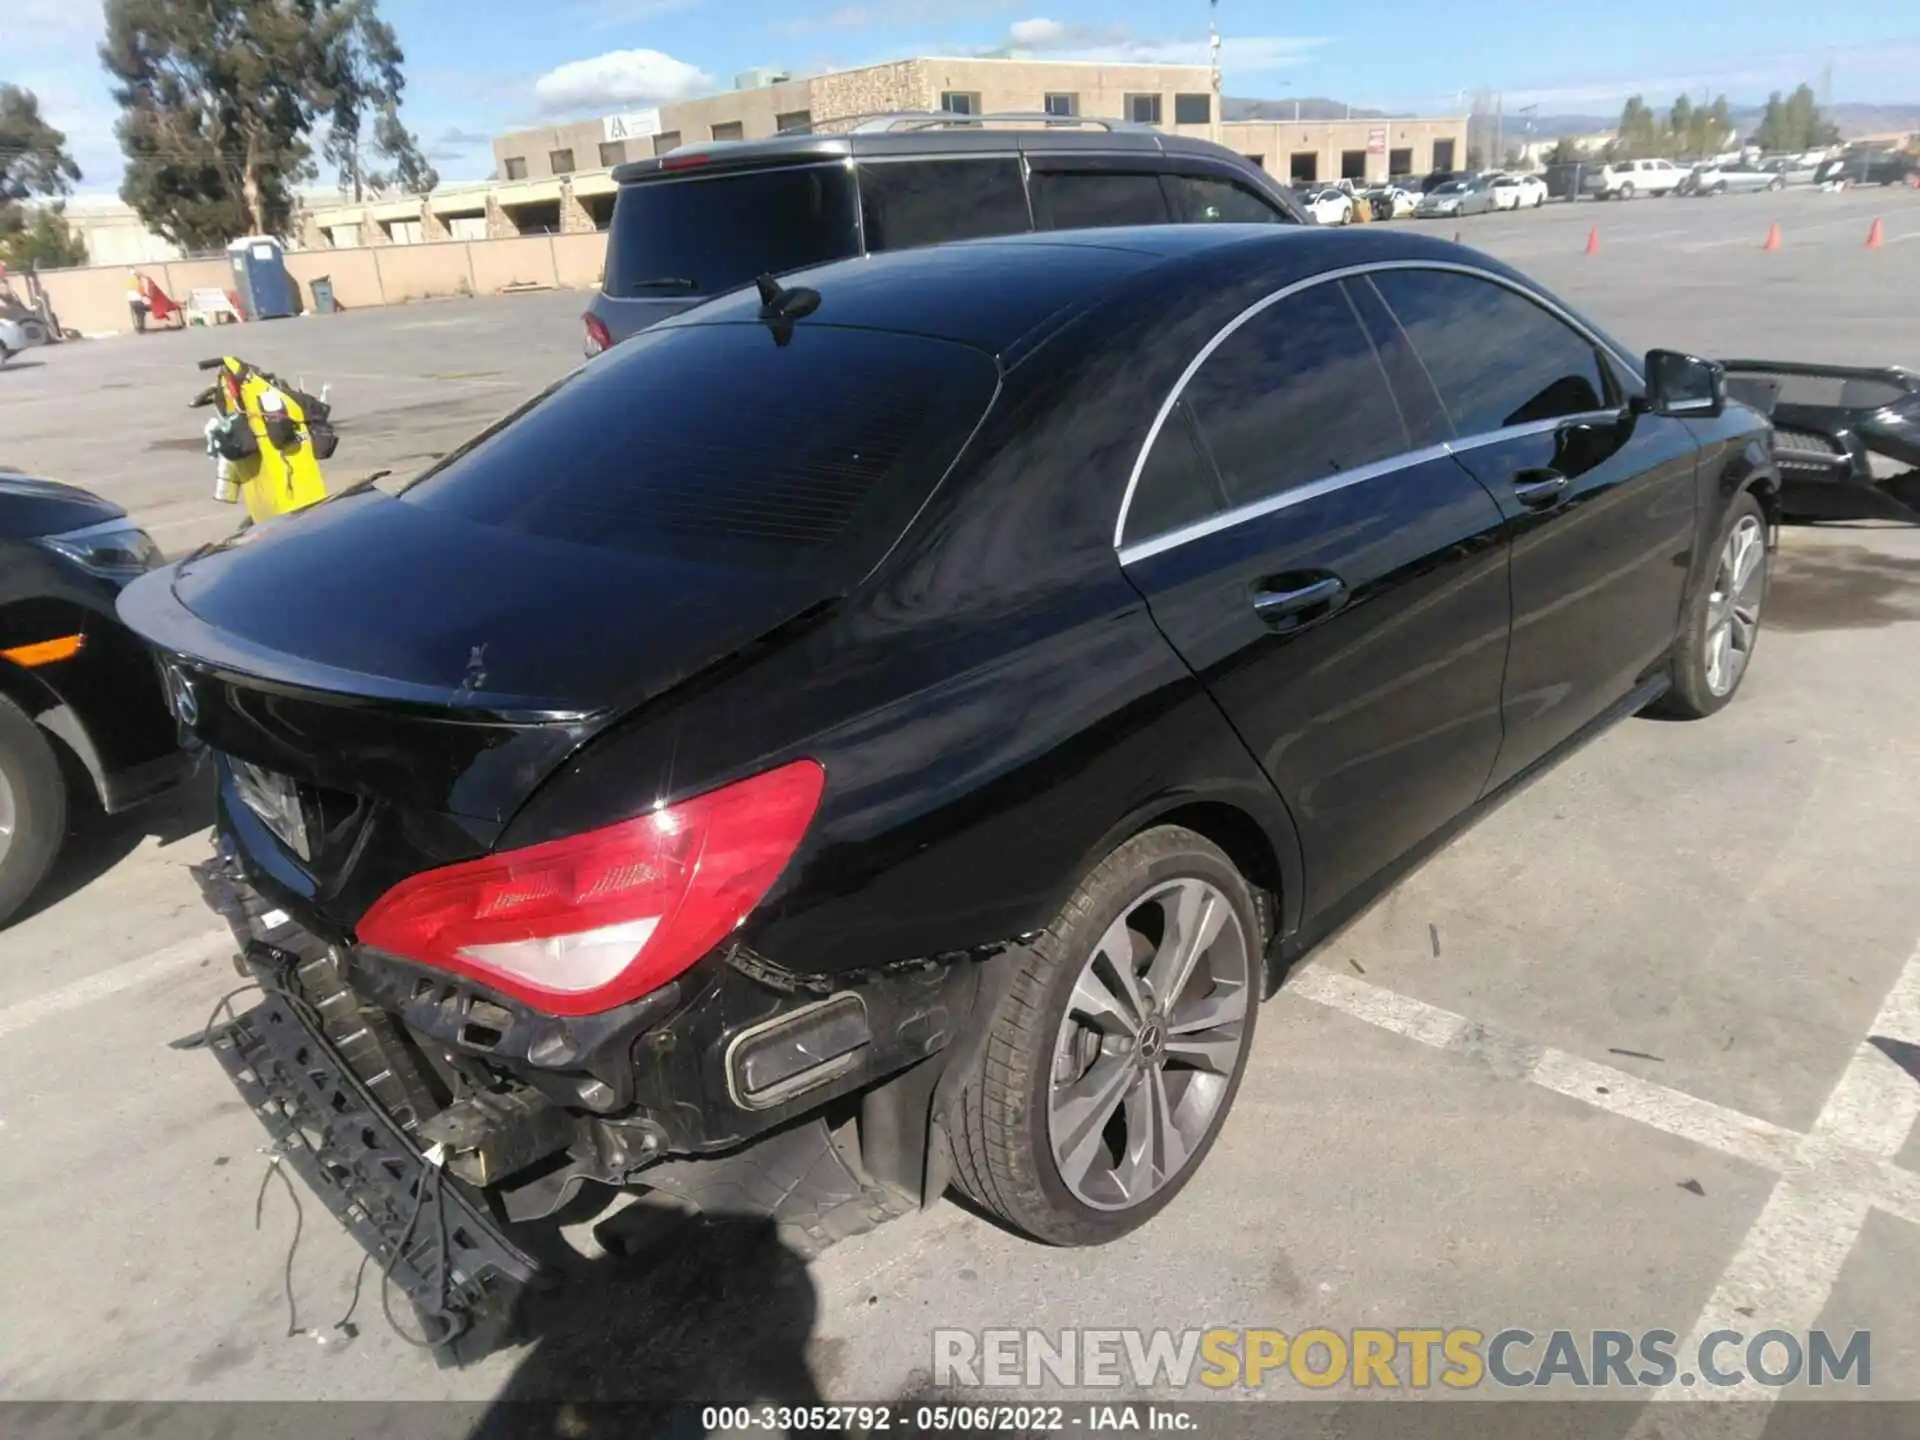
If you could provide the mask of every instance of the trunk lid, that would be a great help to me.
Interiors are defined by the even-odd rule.
[[[122,619],[167,655],[181,716],[214,748],[309,788],[311,856],[267,839],[231,794],[225,808],[244,844],[270,852],[285,889],[336,897],[330,912],[344,926],[377,894],[364,868],[373,865],[382,881],[489,848],[513,813],[576,746],[655,697],[826,611],[865,576],[906,528],[993,399],[998,370],[982,351],[922,337],[805,323],[778,337],[760,324],[673,325],[585,365],[393,496],[362,487],[136,581],[121,598]]]

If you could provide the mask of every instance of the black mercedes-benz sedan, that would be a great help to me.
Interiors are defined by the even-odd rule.
[[[393,495],[361,489],[136,583],[120,611],[174,666],[176,692],[220,765],[220,854],[202,873],[265,997],[211,1037],[215,1051],[328,1200],[450,1344],[487,1329],[542,1270],[532,1237],[586,1188],[649,1188],[697,1205],[757,1208],[817,1244],[954,1185],[1044,1241],[1097,1244],[1147,1221],[1193,1176],[1232,1106],[1262,998],[1305,947],[1463,821],[1608,722],[1651,706],[1703,717],[1729,702],[1754,652],[1777,481],[1767,423],[1726,398],[1718,367],[1668,350],[1636,356],[1522,275],[1473,251],[1420,235],[1220,225],[1023,236],[839,262],[718,299],[599,357]]]

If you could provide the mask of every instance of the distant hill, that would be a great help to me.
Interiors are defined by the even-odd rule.
[[[1326,97],[1270,100],[1222,97],[1222,115],[1226,121],[1284,120],[1320,121],[1345,118],[1364,119],[1404,117],[1412,112],[1356,107]],[[1920,104],[1880,105],[1844,101],[1825,108],[1845,137],[1892,132],[1920,132]],[[1614,129],[1619,112],[1535,115],[1529,126],[1525,117],[1510,109],[1504,116],[1503,131],[1510,141],[1524,132],[1537,140],[1600,132]],[[1761,104],[1733,105],[1731,114],[1739,135],[1746,136],[1756,128],[1765,109]],[[1671,102],[1648,100],[1660,109]]]

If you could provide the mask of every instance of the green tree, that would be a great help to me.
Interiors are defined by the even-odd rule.
[[[1840,138],[1838,128],[1820,112],[1813,90],[1803,82],[1784,101],[1778,91],[1770,95],[1759,126],[1750,141],[1766,152],[1790,152],[1806,150],[1836,143]]]
[[[1689,97],[1682,93],[1675,101],[1669,111],[1666,127],[1666,141],[1663,151],[1670,157],[1691,156],[1697,153],[1698,129],[1694,107]]]
[[[28,209],[24,214],[0,220],[0,261],[13,269],[60,268],[87,264],[88,256],[85,244],[69,227],[63,217],[63,206],[56,204]]]
[[[1545,158],[1545,164],[1563,164],[1576,163],[1589,159],[1588,155],[1571,136],[1561,136]]]
[[[11,84],[0,83],[0,256],[10,264],[26,265],[52,237],[41,210],[28,211],[25,202],[34,198],[57,199],[71,192],[72,184],[82,178],[81,171],[65,147],[65,135],[42,117],[35,93]],[[55,222],[52,229],[71,239],[63,222]],[[80,263],[47,259],[41,264]],[[28,233],[44,238],[28,240]]]
[[[421,152],[417,140],[400,119],[399,109],[404,88],[404,54],[391,27],[379,18],[372,0],[344,0],[334,18],[334,39],[323,58],[323,105],[330,123],[322,154],[336,166],[341,189],[359,201],[369,189],[376,193],[394,187],[422,195],[438,185],[438,175]],[[389,173],[368,168],[369,155],[385,160],[392,167]]]
[[[391,158],[403,185],[435,180],[398,117],[402,55],[391,30],[377,19],[377,0],[106,0],[107,33],[100,52],[123,112],[116,128],[128,163],[121,194],[149,226],[189,251],[213,248],[249,232],[285,235],[293,222],[296,184],[316,175],[312,133],[325,120],[324,154],[342,167],[342,181],[359,191],[368,184],[363,157],[369,152]]]
[[[1652,111],[1641,96],[1633,95],[1625,102],[1616,131],[1616,137],[1607,147],[1606,154],[1608,159],[1632,159],[1653,157],[1663,152],[1663,136]]]

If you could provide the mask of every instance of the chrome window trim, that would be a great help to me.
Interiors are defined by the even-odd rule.
[[[1244,325],[1275,304],[1319,285],[1394,270],[1433,270],[1463,274],[1505,288],[1551,313],[1600,351],[1626,366],[1631,375],[1640,376],[1639,366],[1559,303],[1503,276],[1469,264],[1442,260],[1375,261],[1322,272],[1290,284],[1252,303],[1217,332],[1188,363],[1159,407],[1131,470],[1114,527],[1113,544],[1123,565],[1315,496],[1445,454],[1540,432],[1571,421],[1618,415],[1619,409],[1585,412],[1454,439],[1323,478],[1128,545],[1123,538],[1128,513],[1148,456],[1175,405],[1197,372],[1218,348]]]

